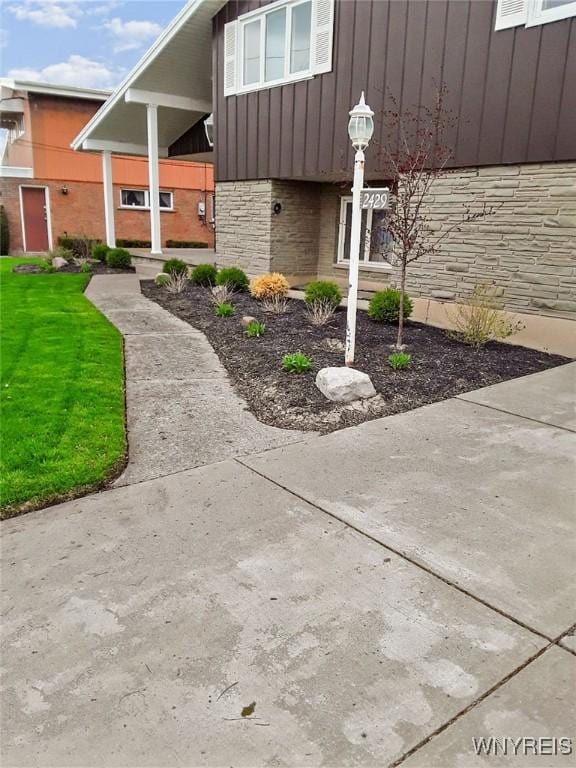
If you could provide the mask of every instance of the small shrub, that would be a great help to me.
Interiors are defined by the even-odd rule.
[[[80,266],[80,272],[83,273],[91,273],[92,271],[92,267],[89,262],[83,262]]]
[[[336,308],[340,303],[342,299],[342,294],[340,289],[336,283],[329,281],[313,281],[308,283],[305,289],[305,302],[309,306],[318,301],[325,301],[330,302]]]
[[[94,242],[92,245],[92,257],[98,261],[105,263],[106,261],[106,257],[110,249],[109,246],[103,243]]]
[[[326,325],[334,316],[336,309],[332,301],[325,299],[319,299],[308,305],[305,314],[312,325],[319,326]]]
[[[188,271],[188,265],[183,261],[177,258],[173,258],[166,261],[163,267],[163,272],[170,274],[174,273],[187,275]]]
[[[289,373],[295,373],[299,374],[307,372],[311,369],[313,360],[302,352],[296,352],[285,355],[282,360],[282,366],[283,370]]]
[[[234,314],[234,308],[232,304],[227,302],[223,302],[216,305],[215,312],[216,316],[225,318],[230,317]]]
[[[170,276],[165,273],[160,273],[155,276],[154,280],[156,285],[160,287],[166,287],[170,281]]]
[[[168,239],[166,242],[166,248],[209,248],[208,243],[200,241],[194,241],[176,240]]]
[[[388,288],[382,291],[376,292],[370,301],[368,312],[369,317],[376,321],[393,323],[398,321],[400,310],[400,291],[394,288]],[[405,320],[411,315],[413,308],[412,300],[404,293],[403,316]]]
[[[0,204],[0,255],[9,255],[10,247],[10,240],[9,225],[6,211],[4,206]]]
[[[116,242],[117,247],[128,248],[141,248],[146,249],[151,248],[151,240],[128,239],[118,238]]]
[[[115,249],[110,249],[106,257],[106,263],[110,268],[119,269],[126,269],[131,266],[131,256],[129,252],[122,248],[113,248]]]
[[[231,303],[231,300],[235,292],[233,288],[227,284],[221,285],[213,285],[209,287],[210,299],[215,306],[224,303]]]
[[[264,312],[276,314],[282,314],[286,312],[288,307],[289,301],[287,297],[277,295],[272,297],[261,299],[261,305]]]
[[[254,320],[246,325],[245,333],[248,338],[260,337],[264,334],[266,329],[266,325],[258,321]]]
[[[78,235],[74,236],[60,236],[57,244],[73,252],[73,258],[83,262],[87,260],[91,257],[93,244],[102,242],[96,238],[89,238],[84,235]]]
[[[192,270],[190,278],[193,284],[208,287],[216,283],[217,269],[211,264],[199,264]]]
[[[471,295],[464,302],[457,304],[455,311],[449,315],[455,327],[455,331],[450,334],[467,344],[479,348],[490,341],[505,339],[520,331],[525,326],[520,322],[514,322],[508,318],[502,310],[502,303],[497,294],[497,288],[484,284],[477,284]]]
[[[168,282],[166,285],[167,290],[171,293],[178,294],[183,291],[187,284],[187,274],[185,273],[173,271],[168,276]]]
[[[220,270],[216,278],[216,282],[218,285],[222,285],[226,284],[239,291],[245,290],[248,286],[248,278],[244,271],[236,267],[227,267]]]
[[[250,293],[256,300],[269,299],[276,297],[283,297],[287,296],[289,289],[289,284],[286,278],[281,273],[270,273],[253,278],[250,284]]]
[[[44,260],[38,264],[39,267],[42,272],[49,273],[53,273],[57,271],[50,261],[46,260]]]
[[[388,358],[388,362],[391,368],[395,370],[401,370],[407,368],[411,363],[411,355],[407,353],[403,352],[395,352],[390,354]]]

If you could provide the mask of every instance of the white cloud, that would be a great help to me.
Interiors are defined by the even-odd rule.
[[[162,27],[158,24],[154,22],[144,20],[140,21],[135,20],[125,22],[117,17],[105,22],[102,26],[112,35],[114,53],[136,49],[141,47],[155,38],[161,33]]]
[[[67,61],[49,65],[41,69],[29,68],[19,68],[10,70],[7,74],[8,78],[19,80],[27,80],[45,82],[53,84],[78,86],[78,87],[107,89],[115,87],[124,75],[124,70],[119,68],[110,68],[106,64],[86,58],[80,55],[71,55]]]
[[[20,21],[30,21],[38,25],[56,28],[73,28],[77,26],[77,20],[83,13],[78,3],[72,0],[26,0],[21,3],[8,6],[8,10]]]
[[[91,6],[85,9],[86,15],[91,16],[101,16],[105,15],[124,4],[119,0],[109,0],[109,1]]]

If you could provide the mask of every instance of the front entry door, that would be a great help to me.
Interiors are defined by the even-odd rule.
[[[46,189],[43,187],[21,187],[22,199],[22,210],[24,226],[25,242],[25,250],[29,252],[41,252],[49,250],[49,243],[47,217],[47,202]]]

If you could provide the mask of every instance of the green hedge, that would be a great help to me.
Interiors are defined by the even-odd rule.
[[[125,239],[119,238],[116,242],[117,247],[126,248],[151,248],[151,240]]]
[[[0,204],[0,255],[9,255],[10,247],[9,229],[7,215],[4,206]]]
[[[93,246],[98,243],[102,243],[102,240],[98,238],[92,238],[79,235],[73,236],[60,236],[57,241],[58,245],[72,251],[74,257],[84,258],[91,255]],[[86,243],[88,247],[88,253],[85,248]]]
[[[170,239],[166,241],[166,248],[209,248],[208,243],[199,241],[170,240]]]

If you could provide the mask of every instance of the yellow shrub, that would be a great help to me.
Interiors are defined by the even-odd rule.
[[[285,277],[279,273],[270,273],[253,278],[250,284],[250,292],[253,297],[259,300],[270,299],[277,297],[285,297],[289,290],[289,284]]]

